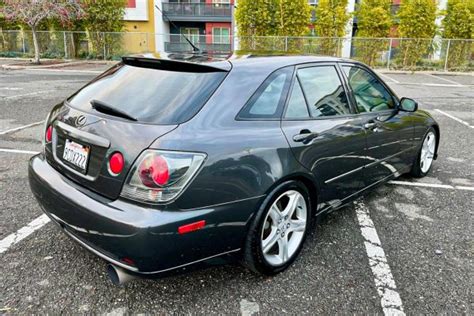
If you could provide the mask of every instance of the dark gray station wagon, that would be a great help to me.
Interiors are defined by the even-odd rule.
[[[298,256],[314,216],[341,207],[375,186],[406,173],[419,177],[427,175],[436,156],[440,134],[438,125],[428,113],[418,109],[415,101],[405,98],[399,99],[377,75],[364,65],[350,60],[313,57],[265,57],[201,63],[134,57],[124,57],[122,62],[99,76],[52,110],[46,120],[43,152],[30,160],[29,177],[32,190],[45,212],[64,232],[81,245],[109,262],[109,274],[116,284],[138,276],[160,276],[211,263],[219,259],[239,260],[253,271],[271,275],[285,270]]]

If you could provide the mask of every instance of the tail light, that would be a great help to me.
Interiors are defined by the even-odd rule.
[[[50,124],[46,130],[45,135],[45,139],[46,143],[50,143],[52,141],[52,137],[53,129],[52,125],[51,126]]]
[[[115,176],[119,175],[122,171],[124,167],[124,160],[123,155],[119,152],[115,152],[110,156],[108,164],[108,169],[110,174],[114,176]]]
[[[49,112],[46,117],[43,127],[43,134],[41,139],[42,139],[43,152],[44,154],[44,149],[46,144],[51,142],[52,139],[52,136],[53,132],[52,124],[50,124],[50,121],[51,113]],[[49,133],[51,134],[51,138],[49,138],[50,139],[51,139],[50,141],[48,141],[48,135]]]
[[[176,198],[185,188],[190,182],[205,160],[206,155],[202,153],[176,152],[171,151],[151,150],[146,150],[139,157],[130,171],[121,193],[122,196],[131,199],[144,202],[159,203],[168,202]]]

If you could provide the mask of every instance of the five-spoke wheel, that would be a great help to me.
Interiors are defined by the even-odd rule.
[[[435,132],[430,131],[426,136],[423,142],[421,153],[420,162],[420,168],[423,173],[426,173],[430,168],[434,157],[436,144],[436,137],[434,133]]]
[[[271,206],[266,216],[263,226],[261,237],[262,250],[266,261],[270,264],[275,266],[283,264],[295,253],[302,241],[306,226],[307,220],[307,206],[302,194],[294,190],[288,190],[279,196],[275,202]]]
[[[244,264],[253,271],[269,275],[275,274],[284,270],[294,261],[302,247],[310,224],[311,214],[310,196],[307,187],[299,181],[289,181],[281,184],[269,194],[258,211],[250,227],[244,251]]]
[[[412,169],[411,174],[416,177],[423,177],[427,175],[431,168],[435,156],[437,145],[437,136],[435,130],[431,127],[426,133],[424,138],[416,160],[413,165]]]

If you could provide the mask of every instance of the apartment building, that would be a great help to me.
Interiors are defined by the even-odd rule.
[[[193,48],[188,44],[183,34],[197,47],[202,51],[229,52],[232,48],[233,18],[233,0],[128,0],[124,18],[127,32],[143,32],[153,34],[148,36],[148,43],[150,50],[172,52],[190,52]]]
[[[128,0],[124,18],[127,32],[142,32],[147,35],[140,36],[136,35],[127,37],[125,41],[138,50],[146,51],[187,52],[192,51],[192,47],[181,34],[185,34],[190,41],[202,51],[211,52],[229,52],[238,46],[238,42],[234,40],[234,34],[238,35],[233,20],[234,6],[238,6],[237,0]],[[352,42],[351,38],[357,35],[357,19],[352,16],[346,27],[345,40],[342,45],[342,56],[347,57],[351,56]],[[364,0],[348,0],[347,13],[353,13],[357,8],[357,4]],[[396,14],[399,8],[401,0],[392,0],[392,13]],[[315,35],[312,25],[317,19],[313,11],[311,19],[308,23],[310,27],[310,35]],[[447,0],[438,0],[438,10],[445,10]],[[314,7],[318,6],[318,0],[308,0],[308,3]],[[396,37],[396,29],[392,29],[392,35]],[[441,18],[436,23],[441,24]]]

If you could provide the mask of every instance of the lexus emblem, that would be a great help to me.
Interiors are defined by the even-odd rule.
[[[75,121],[75,125],[78,127],[84,126],[86,122],[87,119],[86,118],[84,115],[81,115],[77,117]]]

